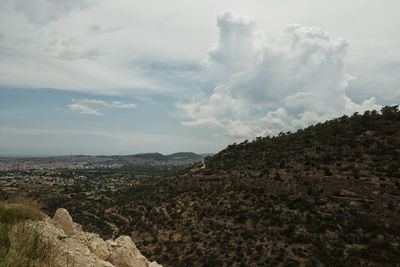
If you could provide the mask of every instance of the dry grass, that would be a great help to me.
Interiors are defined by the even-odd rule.
[[[0,202],[0,223],[11,224],[15,224],[27,220],[39,220],[43,219],[47,216],[38,208],[33,205],[29,205],[20,203],[12,203]]]
[[[30,221],[40,220],[46,217],[33,202],[25,201],[21,201],[21,203],[14,203],[0,202],[0,267],[25,266],[53,266],[53,260],[58,251],[51,242],[43,237],[40,230],[35,227]]]

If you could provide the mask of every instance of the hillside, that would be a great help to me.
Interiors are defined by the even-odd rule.
[[[136,241],[146,255],[155,255],[160,248],[166,251],[166,256],[158,255],[158,261],[172,265],[180,259],[184,265],[190,263],[214,265],[235,263],[249,265],[262,265],[265,261],[273,265],[279,262],[288,264],[305,263],[346,264],[399,263],[400,219],[400,113],[395,107],[382,109],[382,116],[375,112],[367,112],[363,115],[356,114],[351,117],[344,117],[325,122],[294,133],[283,133],[276,137],[258,138],[254,141],[229,146],[218,154],[205,160],[205,168],[193,168],[153,186],[128,189],[116,200],[125,216],[132,216],[132,221],[144,221],[131,228]],[[156,229],[147,227],[147,225],[157,225]]]
[[[295,266],[302,264],[315,267],[320,264],[341,266],[398,264],[400,259],[400,112],[396,107],[384,107],[380,113],[374,111],[342,117],[312,126],[294,133],[282,133],[276,137],[260,137],[255,140],[231,145],[219,153],[177,174],[154,182],[131,186],[116,191],[100,190],[94,199],[82,196],[78,201],[61,192],[56,196],[42,195],[41,202],[47,204],[47,212],[54,212],[61,202],[84,228],[101,233],[107,238],[113,235],[99,221],[113,222],[117,228],[115,234],[131,235],[134,242],[145,256],[166,266],[212,266],[231,265],[254,266],[275,265]]]

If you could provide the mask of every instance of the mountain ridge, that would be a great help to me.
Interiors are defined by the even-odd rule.
[[[262,137],[229,146],[212,157],[205,158],[204,163],[198,163],[194,166],[152,185],[135,188],[135,193],[127,188],[124,194],[135,194],[130,198],[121,197],[118,201],[123,208],[129,208],[132,201],[143,207],[163,206],[168,216],[150,209],[125,211],[126,214],[139,212],[146,222],[157,225],[158,231],[151,230],[139,224],[132,229],[134,239],[146,255],[150,255],[166,266],[173,266],[179,258],[173,256],[155,255],[156,247],[170,248],[173,255],[180,255],[181,263],[214,266],[236,264],[255,265],[260,264],[283,265],[349,264],[353,265],[394,263],[400,261],[399,254],[400,228],[400,113],[397,106],[383,108],[381,112],[373,111],[345,116],[299,130],[295,133],[285,133],[272,137]],[[166,231],[171,236],[181,236],[173,241],[164,239],[159,235]],[[155,235],[159,243],[153,245],[147,234]],[[160,215],[166,223],[160,223]],[[212,246],[215,250],[203,248]]]

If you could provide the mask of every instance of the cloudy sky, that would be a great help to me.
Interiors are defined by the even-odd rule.
[[[325,0],[250,0],[246,1],[224,0],[189,1],[185,0],[157,1],[107,0],[1,0],[0,5],[0,155],[116,154],[130,154],[144,152],[170,153],[179,151],[216,152],[231,143],[300,128],[338,116],[399,103],[400,99],[400,1],[396,0]]]

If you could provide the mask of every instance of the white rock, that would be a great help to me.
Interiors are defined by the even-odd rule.
[[[127,236],[121,236],[115,240],[117,246],[112,249],[111,254],[109,260],[111,263],[117,267],[139,267],[156,266],[160,266],[149,262],[140,252],[136,247],[131,238]]]
[[[71,217],[66,209],[58,209],[55,214],[53,219],[47,219],[43,221],[31,222],[34,227],[41,230],[45,238],[51,241],[57,249],[54,260],[56,266],[68,266],[109,267],[161,267],[157,262],[149,262],[139,251],[130,237],[126,236],[121,236],[115,240],[109,240],[105,241],[96,234],[81,231],[79,225],[73,222]]]
[[[108,259],[110,255],[109,246],[107,242],[106,243],[103,239],[96,237],[98,238],[93,238],[89,243],[89,247],[90,251],[103,260],[107,260]]]
[[[71,235],[74,234],[74,225],[71,217],[69,213],[66,209],[60,208],[58,208],[53,218],[53,221],[54,225],[64,230],[65,234]]]
[[[106,240],[106,244],[107,243],[109,247],[116,247],[118,244],[112,240]]]
[[[82,226],[80,224],[73,222],[73,226],[74,232],[78,232],[82,231]]]

